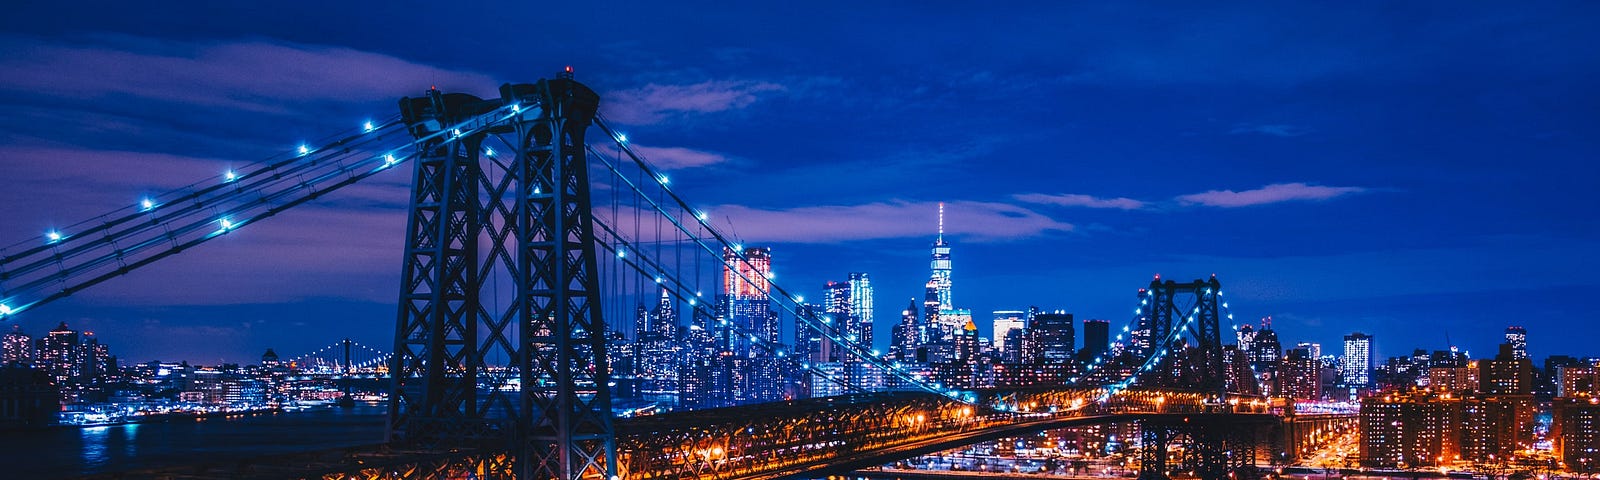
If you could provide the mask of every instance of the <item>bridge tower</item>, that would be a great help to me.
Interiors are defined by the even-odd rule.
[[[1207,280],[1198,280],[1188,283],[1180,283],[1170,280],[1162,281],[1158,275],[1142,294],[1145,312],[1141,318],[1140,330],[1149,330],[1150,354],[1164,350],[1168,352],[1160,367],[1155,369],[1147,383],[1162,386],[1179,386],[1196,387],[1222,394],[1227,386],[1227,380],[1220,324],[1220,283],[1214,275]]]
[[[615,479],[617,459],[605,345],[584,134],[596,115],[600,97],[569,73],[533,84],[502,85],[499,99],[486,100],[467,94],[429,91],[427,96],[400,100],[402,117],[413,136],[422,141],[415,161],[393,360],[388,436],[391,442],[425,448],[463,448],[510,452],[509,459],[486,458],[479,469],[486,472],[514,471],[522,479]],[[477,125],[458,125],[467,120],[498,119]],[[505,148],[498,152],[484,148],[487,141]]]

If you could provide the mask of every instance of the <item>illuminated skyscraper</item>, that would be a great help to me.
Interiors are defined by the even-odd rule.
[[[828,282],[824,287],[824,309],[834,320],[847,341],[858,345],[867,352],[876,354],[872,318],[872,290],[869,277],[866,273],[855,272],[848,275],[849,280],[845,282]],[[845,377],[851,384],[869,390],[879,387],[881,373],[858,356],[846,353],[842,355]]]
[[[1320,343],[1307,342],[1301,342],[1296,345],[1297,348],[1302,348],[1306,349],[1310,357],[1321,360],[1322,354]]]
[[[1273,392],[1274,396],[1304,400],[1320,400],[1322,396],[1320,376],[1321,370],[1320,360],[1306,347],[1297,347],[1289,351],[1281,363],[1277,378],[1277,385]]]
[[[674,394],[678,392],[679,376],[678,363],[683,351],[679,338],[680,321],[673,299],[664,287],[657,303],[649,312],[641,312],[634,348],[635,352],[635,371],[642,381],[641,388],[647,393]]]
[[[39,351],[38,366],[52,377],[53,382],[57,385],[66,385],[68,381],[77,378],[81,374],[82,358],[79,332],[69,329],[63,321],[57,328],[52,330],[42,339]]]
[[[771,271],[771,249],[764,247],[748,247],[739,252],[729,248],[724,248],[724,277],[723,282],[724,292],[733,300],[759,299],[764,301],[769,299]]]
[[[915,299],[913,298],[906,309],[902,311],[901,321],[892,329],[891,348],[891,354],[896,361],[905,362],[915,361],[916,351],[925,341],[923,337],[924,330],[919,321]]]
[[[1345,386],[1356,388],[1361,388],[1370,385],[1370,375],[1373,365],[1372,336],[1359,332],[1344,336],[1344,352],[1341,361],[1341,377]]]
[[[938,236],[932,248],[932,258],[930,264],[932,274],[930,282],[936,293],[936,298],[941,307],[946,309],[953,308],[953,303],[951,291],[951,278],[952,274],[951,255],[951,248],[943,237],[944,231],[944,204],[940,201],[938,220]]]
[[[1075,341],[1075,328],[1073,315],[1062,311],[1051,313],[1042,313],[1035,315],[1028,327],[1028,334],[1024,341],[1034,346],[1028,350],[1035,355],[1033,359],[1023,359],[1035,364],[1065,364],[1071,361],[1074,353]]]
[[[1527,346],[1527,333],[1525,328],[1520,326],[1510,326],[1505,331],[1505,335],[1506,343],[1512,346],[1513,359],[1528,359]]]
[[[1252,350],[1257,334],[1253,326],[1247,324],[1240,327],[1236,332],[1237,338],[1237,343],[1239,350],[1247,352]]]
[[[13,365],[32,366],[35,361],[34,342],[31,336],[21,332],[20,325],[13,325],[13,330],[5,334],[0,341],[0,364],[7,365]]]
[[[1273,394],[1272,388],[1277,384],[1276,379],[1282,354],[1282,348],[1277,335],[1271,326],[1271,317],[1265,317],[1263,321],[1261,330],[1255,332],[1249,349],[1244,349],[1241,343],[1241,349],[1247,355],[1251,369],[1258,378],[1260,385],[1265,389],[1264,393]]]
[[[857,328],[859,334],[864,340],[866,346],[870,347],[873,343],[872,325],[874,321],[873,292],[869,275],[864,272],[853,272],[848,274],[848,283],[852,300],[851,312],[862,326]]]
[[[1004,340],[1010,331],[1023,329],[1025,325],[1024,318],[1025,313],[1021,311],[1001,310],[993,312],[993,324],[992,337],[994,348],[1002,353],[1002,355],[1006,354],[1006,348],[1004,344]]]
[[[724,342],[726,350],[716,358],[721,362],[713,372],[713,396],[730,393],[719,389],[732,388],[731,401],[735,404],[783,399],[788,381],[784,376],[775,353],[761,346],[779,345],[780,333],[779,317],[770,305],[770,281],[773,275],[771,249],[764,247],[748,247],[740,251],[724,249],[724,271],[722,305],[723,318],[730,323],[715,333]]]

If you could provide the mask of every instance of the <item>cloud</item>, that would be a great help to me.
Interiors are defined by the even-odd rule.
[[[657,168],[664,170],[673,170],[708,166],[725,162],[729,159],[722,154],[700,150],[678,147],[652,147],[633,145],[632,150],[639,154]]]
[[[688,85],[663,85],[652,83],[639,88],[616,91],[604,95],[607,100],[602,106],[603,113],[610,119],[619,123],[637,125],[654,124],[675,116],[719,112],[743,108],[755,102],[762,93],[786,91],[783,85],[767,82],[720,80],[714,80]]]
[[[346,48],[263,41],[197,44],[120,37],[88,43],[63,44],[34,39],[14,37],[0,39],[0,47],[9,53],[0,60],[0,89],[81,99],[112,99],[129,96],[202,106],[284,114],[292,110],[286,103],[389,101],[401,95],[416,95],[432,85],[447,90],[493,93],[497,83],[481,74],[420,64],[387,55]]]
[[[721,230],[735,233],[747,241],[794,243],[834,243],[848,241],[899,238],[928,237],[936,234],[938,203],[892,201],[850,205],[830,205],[801,207],[786,209],[767,209],[735,205],[726,205],[710,208],[711,216],[722,223]],[[945,203],[945,234],[976,241],[1002,241],[1036,236],[1050,231],[1065,232],[1075,229],[1072,224],[1061,222],[1023,207],[1002,203],[962,201]],[[728,227],[728,221],[737,228]]]
[[[1301,136],[1313,132],[1310,128],[1292,125],[1280,124],[1239,124],[1229,131],[1229,134],[1257,134],[1288,138]]]
[[[1183,205],[1195,205],[1228,208],[1251,206],[1293,201],[1318,200],[1326,200],[1350,194],[1366,192],[1370,189],[1359,187],[1334,187],[1311,185],[1299,182],[1267,185],[1257,189],[1244,191],[1216,190],[1176,197],[1177,201]]]
[[[1148,204],[1142,201],[1124,197],[1112,198],[1101,198],[1088,195],[1076,194],[1052,194],[1030,193],[1012,195],[1017,200],[1029,203],[1102,209],[1136,210],[1145,208]]]

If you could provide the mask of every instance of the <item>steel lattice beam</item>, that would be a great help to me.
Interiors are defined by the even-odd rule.
[[[500,99],[486,101],[467,95],[430,92],[428,97],[402,100],[402,117],[414,136],[435,140],[421,145],[414,180],[395,344],[389,439],[402,445],[487,448],[509,452],[507,463],[519,479],[606,479],[615,475],[617,454],[610,412],[603,318],[599,308],[595,240],[584,137],[598,106],[598,94],[568,77],[531,84],[503,85]],[[507,278],[516,290],[509,303],[483,297],[487,279]],[[480,152],[486,139],[513,135],[508,159]],[[471,131],[438,132],[467,118],[492,117]]]

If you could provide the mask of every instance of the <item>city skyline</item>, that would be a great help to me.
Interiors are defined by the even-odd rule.
[[[1492,355],[1505,326],[1527,326],[1531,356],[1596,354],[1584,340],[1600,334],[1570,299],[1597,286],[1593,197],[1567,198],[1594,181],[1595,94],[1581,81],[1597,72],[1594,35],[1573,19],[1590,17],[1594,6],[1546,3],[1497,11],[1422,6],[1226,11],[1084,6],[1029,15],[1004,11],[951,13],[864,6],[839,19],[820,12],[742,11],[697,18],[646,4],[555,13],[614,23],[630,35],[616,38],[569,24],[517,35],[580,39],[535,46],[489,30],[482,45],[434,44],[393,28],[394,20],[337,11],[307,19],[292,7],[270,12],[221,5],[203,16],[156,6],[132,16],[109,4],[84,15],[64,15],[59,5],[25,5],[3,21],[0,102],[12,108],[0,146],[0,167],[13,184],[0,195],[0,245],[28,241],[77,221],[393,111],[394,100],[432,86],[483,93],[502,82],[540,78],[569,63],[605,97],[603,112],[628,131],[646,156],[668,168],[675,185],[752,245],[771,246],[779,282],[810,297],[852,271],[872,275],[878,312],[895,312],[923,294],[937,202],[947,202],[956,305],[970,310],[987,337],[989,312],[1037,306],[1122,325],[1132,313],[1135,290],[1156,274],[1182,281],[1218,274],[1243,322],[1272,315],[1287,344],[1314,340],[1328,350],[1354,330],[1373,335],[1379,358],[1447,347],[1445,335],[1477,356]],[[285,353],[326,343],[295,332],[312,327],[378,344],[391,340],[406,177],[387,174],[376,181],[18,318],[36,336],[63,321],[113,340],[129,360],[249,361],[269,346]],[[819,27],[818,41],[770,31],[765,24]],[[1305,33],[1262,28],[1314,16],[1326,19]],[[878,316],[876,341],[886,345],[891,316]],[[984,22],[1014,25],[1004,33],[972,28]],[[966,33],[971,45],[948,45],[950,31]],[[662,34],[682,37],[670,46],[644,41]],[[355,28],[327,28],[334,18],[353,21]],[[893,17],[887,32],[864,27]]]

